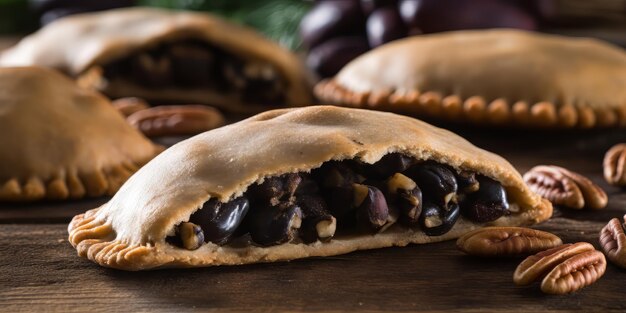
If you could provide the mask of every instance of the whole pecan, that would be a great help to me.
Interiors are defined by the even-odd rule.
[[[622,143],[614,146],[607,151],[604,158],[603,163],[603,170],[605,179],[608,183],[613,185],[622,186],[626,185],[626,144]]]
[[[137,128],[149,137],[162,136],[193,135],[215,128],[222,126],[224,123],[224,117],[220,112],[211,107],[199,105],[178,105],[174,106],[159,106],[135,112],[126,119],[131,125]]]
[[[464,235],[457,240],[457,246],[460,250],[472,255],[483,256],[515,256],[532,254],[561,245],[563,241],[557,236],[547,232],[521,227],[486,227],[468,233]]]
[[[600,278],[605,273],[606,267],[606,261],[604,255],[599,251],[593,250],[578,254],[564,261],[551,270],[543,280],[541,285],[541,289],[544,293],[553,294],[565,294],[573,292],[592,284]]]
[[[613,218],[601,231],[599,240],[603,250],[611,262],[623,268],[626,268],[626,214],[624,217],[624,222],[622,222],[617,218]]]
[[[598,186],[584,176],[561,167],[541,165],[533,168],[524,175],[524,179],[532,191],[553,202],[554,204],[576,209],[588,208],[593,209],[601,209],[607,206],[608,200],[606,193]]]
[[[113,101],[111,103],[116,109],[126,117],[131,115],[136,112],[146,109],[150,107],[148,103],[144,100],[140,98],[134,97],[126,97],[124,98],[120,98]]]
[[[518,285],[527,285],[544,276],[541,286],[541,290],[546,293],[553,294],[563,294],[573,292],[591,284],[601,277],[604,273],[606,268],[606,261],[603,254],[595,249],[591,244],[584,242],[563,245],[544,251],[540,252],[527,258],[518,265],[513,277],[514,282]]]
[[[517,266],[513,279],[517,285],[526,285],[531,283],[542,276],[564,260],[574,255],[587,251],[595,250],[591,244],[584,242],[580,242],[575,244],[566,244],[547,250],[538,253],[528,257]]]

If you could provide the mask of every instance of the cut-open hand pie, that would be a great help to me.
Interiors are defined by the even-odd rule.
[[[131,96],[142,97],[156,102],[197,103],[213,105],[229,110],[243,112],[257,112],[273,107],[308,104],[311,96],[306,76],[296,56],[250,29],[230,23],[209,14],[166,10],[150,8],[127,8],[102,12],[77,15],[58,20],[25,39],[0,57],[0,65],[9,66],[38,65],[56,68],[79,79],[81,86],[97,88],[112,98]]]
[[[0,68],[0,201],[31,201],[43,199],[59,199],[92,197],[115,193],[132,173],[162,150],[161,146],[156,146],[128,124],[107,99],[98,93],[80,88],[74,82],[54,70],[34,67],[19,68]]]
[[[503,158],[478,148],[453,133],[411,118],[390,113],[326,106],[286,109],[266,112],[237,123],[201,134],[171,147],[139,170],[107,204],[74,217],[69,226],[69,240],[80,255],[107,267],[136,270],[165,267],[189,267],[278,261],[315,256],[330,256],[358,250],[448,240],[484,225],[526,225],[543,221],[551,216],[552,204],[529,190],[516,170]]]
[[[359,57],[347,65],[332,79],[320,82],[314,90],[323,101],[352,106],[394,111],[420,116],[481,124],[514,125],[525,127],[578,128],[626,126],[626,53],[618,47],[592,39],[577,39],[512,30],[491,30],[487,31],[464,31],[413,37],[389,43]]]

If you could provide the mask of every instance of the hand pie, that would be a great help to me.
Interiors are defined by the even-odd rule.
[[[550,202],[531,192],[515,169],[501,157],[478,148],[453,133],[405,116],[373,111],[326,106],[269,111],[230,125],[195,136],[168,149],[138,171],[107,204],[74,217],[69,227],[69,240],[81,256],[107,267],[132,270],[166,267],[193,267],[279,261],[315,256],[330,256],[358,250],[440,241],[454,238],[484,225],[527,225],[546,220],[553,213]]]
[[[156,146],[125,122],[124,118],[111,105],[108,100],[96,92],[84,90],[63,75],[51,69],[27,67],[23,68],[0,68],[0,148],[0,201],[31,201],[43,199],[59,199],[93,197],[113,194],[132,173],[162,150],[161,146]]]
[[[312,96],[302,67],[296,56],[248,28],[230,23],[209,14],[177,11],[149,8],[128,8],[71,16],[52,23],[24,40],[0,57],[0,65],[9,66],[37,65],[56,68],[78,79],[81,86],[96,88],[112,98],[135,96],[156,102],[193,103],[207,104],[238,112],[258,112],[271,107],[308,104]]]
[[[322,100],[350,106],[375,108],[434,118],[482,124],[508,125],[551,128],[580,128],[626,126],[626,53],[618,47],[591,39],[578,39],[512,30],[491,30],[487,31],[463,31],[413,37],[389,43],[359,57],[344,67],[334,78],[318,83],[316,93]]]

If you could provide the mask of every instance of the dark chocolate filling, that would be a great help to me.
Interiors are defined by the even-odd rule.
[[[440,236],[450,231],[461,215],[472,222],[481,223],[490,222],[510,213],[506,192],[502,185],[494,180],[476,173],[465,171],[458,172],[449,166],[432,161],[422,161],[397,153],[390,153],[374,164],[366,164],[356,160],[330,161],[308,173],[293,173],[267,178],[263,183],[251,185],[242,196],[226,203],[210,200],[191,216],[189,221],[176,226],[175,235],[167,238],[168,242],[187,249],[199,247],[198,242],[212,242],[220,245],[227,244],[236,238],[247,236],[252,243],[262,246],[271,246],[299,240],[305,243],[330,240],[335,234],[370,234],[383,232],[393,225],[420,230],[429,236]]]
[[[281,106],[285,104],[286,79],[282,75],[274,66],[266,62],[246,60],[213,45],[195,40],[187,40],[178,42],[166,43],[140,51],[126,57],[111,62],[103,66],[104,78],[110,81],[122,78],[144,87],[156,89],[166,87],[173,87],[183,89],[209,89],[219,93],[228,94],[239,97],[241,101],[264,105]]]

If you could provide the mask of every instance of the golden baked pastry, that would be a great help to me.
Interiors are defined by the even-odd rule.
[[[257,112],[273,107],[308,104],[312,95],[303,68],[296,56],[250,29],[230,23],[210,14],[168,10],[152,8],[125,8],[101,12],[75,15],[54,22],[28,37],[0,56],[0,65],[9,66],[37,65],[55,68],[77,78],[82,86],[96,88],[112,98],[135,96],[159,102],[211,104],[229,110],[243,112]]]
[[[138,270],[165,267],[193,267],[279,261],[314,256],[330,256],[358,250],[440,241],[454,238],[484,225],[527,225],[545,220],[552,215],[552,204],[529,190],[516,170],[503,158],[478,148],[453,133],[411,118],[390,113],[326,106],[268,111],[239,122],[195,136],[168,149],[138,171],[107,204],[74,217],[69,226],[69,241],[77,250],[79,255],[107,267],[129,270]]]
[[[513,30],[484,30],[480,31],[463,31],[413,37],[389,43],[359,57],[347,65],[333,78],[319,83],[314,90],[323,101],[350,106],[389,110],[420,116],[481,124],[510,125],[531,127],[568,128],[575,127],[580,128],[626,126],[626,53],[618,47],[592,39],[578,39]]]
[[[113,108],[108,100],[100,94],[80,88],[72,81],[54,70],[34,67],[18,68],[0,68],[0,148],[0,201],[31,201],[43,199],[61,199],[91,197],[113,194],[134,171],[161,151],[162,147],[153,144],[127,123],[119,112]]]

